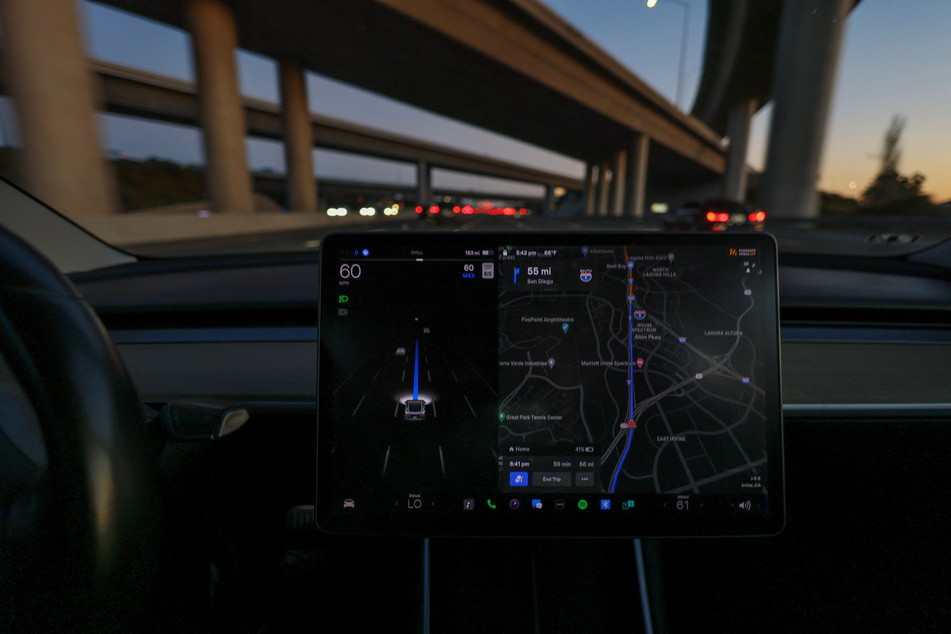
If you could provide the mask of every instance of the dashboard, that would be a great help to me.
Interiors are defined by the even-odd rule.
[[[657,631],[689,631],[712,626],[733,631],[801,631],[805,629],[940,629],[950,616],[945,595],[951,562],[945,539],[951,524],[951,494],[941,473],[951,446],[951,318],[951,283],[945,266],[902,258],[831,257],[790,254],[779,251],[779,269],[786,524],[780,535],[762,539],[642,539],[649,603]],[[274,583],[249,571],[271,571],[289,537],[280,531],[285,513],[312,505],[316,495],[317,358],[320,314],[320,260],[314,253],[153,260],[70,276],[109,328],[144,401],[154,405],[201,396],[246,405],[252,418],[241,430],[205,449],[176,491],[192,499],[187,508],[214,521],[244,553],[244,578],[232,586],[230,606],[259,597]],[[619,630],[639,620],[637,558],[630,540],[520,539],[467,540],[433,538],[430,551],[433,626],[448,631],[531,631],[534,627]],[[405,607],[420,601],[422,542],[408,538],[337,537],[314,532],[293,532],[295,553],[315,553],[310,573],[288,575],[285,601],[297,597],[329,627],[352,627],[353,622],[411,631],[419,619]],[[381,608],[378,619],[364,609],[368,591]]]

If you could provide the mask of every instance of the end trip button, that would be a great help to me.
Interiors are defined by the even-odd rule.
[[[571,472],[534,472],[532,475],[532,486],[537,487],[571,487]]]

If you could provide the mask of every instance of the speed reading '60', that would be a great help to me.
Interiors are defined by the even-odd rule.
[[[341,279],[357,279],[360,277],[362,270],[359,264],[342,264],[340,268],[340,275]]]

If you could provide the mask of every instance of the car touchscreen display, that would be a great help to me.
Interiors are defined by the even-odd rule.
[[[767,234],[544,234],[536,233],[331,234],[321,244],[321,289],[318,391],[318,524],[329,532],[437,535],[547,535],[624,536],[773,534],[784,524],[776,248]]]

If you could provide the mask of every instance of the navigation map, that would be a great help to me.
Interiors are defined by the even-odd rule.
[[[675,493],[765,494],[766,436],[762,316],[756,309],[764,306],[761,264],[755,249],[690,246],[672,250],[641,246],[549,249],[506,249],[501,259],[499,293],[499,450],[502,487],[558,487],[612,493]],[[517,479],[519,461],[532,458],[532,479],[524,482]]]

